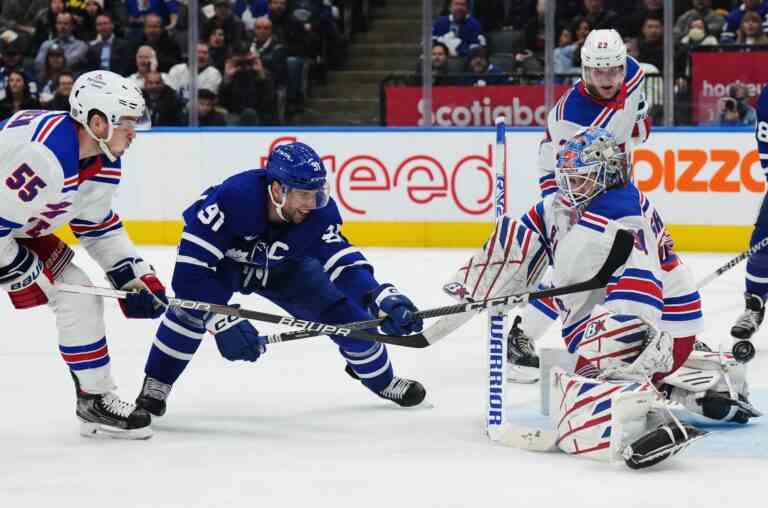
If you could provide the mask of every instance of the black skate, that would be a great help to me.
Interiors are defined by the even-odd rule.
[[[152,435],[150,415],[145,411],[136,407],[132,404],[122,400],[113,392],[101,394],[90,394],[82,391],[76,378],[75,380],[77,398],[76,413],[81,422],[80,434],[86,437],[93,437],[100,434],[115,438],[126,439],[149,439]]]
[[[519,326],[522,321],[521,317],[517,316],[514,321],[507,338],[507,359],[509,367],[507,377],[508,381],[519,383],[536,383],[539,379],[539,370],[540,362],[539,358],[536,354],[533,342],[524,332]]]
[[[764,318],[765,311],[763,299],[757,295],[749,294],[745,294],[745,310],[731,329],[731,335],[736,338],[741,339],[750,339],[754,333],[758,330]]]
[[[422,384],[417,381],[402,378],[395,376],[386,388],[375,393],[380,397],[394,402],[403,407],[410,407],[418,405],[425,399],[426,391]],[[348,364],[344,370],[352,377],[359,380],[359,378]]]
[[[164,415],[166,411],[166,400],[170,392],[172,385],[163,383],[149,376],[145,376],[144,381],[140,395],[136,398],[136,406],[152,414],[153,416],[160,417]]]
[[[674,423],[661,425],[657,428],[645,434],[624,449],[622,454],[627,466],[632,469],[640,469],[652,466],[678,453],[686,448],[693,442],[706,436],[708,432],[697,429],[689,425],[682,424],[682,428]]]

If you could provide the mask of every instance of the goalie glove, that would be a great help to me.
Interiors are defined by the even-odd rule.
[[[149,265],[139,258],[127,258],[115,264],[112,269],[106,272],[107,277],[114,288],[130,292],[125,298],[118,301],[125,316],[129,318],[152,319],[159,317],[163,314],[168,304],[168,300],[165,293],[165,288]]]
[[[214,315],[207,323],[207,330],[214,335],[219,352],[225,358],[230,361],[242,360],[252,362],[257,361],[266,351],[267,338],[258,334],[258,332],[249,321],[235,316],[225,315]],[[233,307],[240,307],[236,303]]]
[[[35,253],[23,246],[19,246],[18,252],[14,260],[7,266],[0,268],[0,286],[7,291],[14,307],[18,309],[24,309],[47,304],[55,293],[52,276],[42,261]]]

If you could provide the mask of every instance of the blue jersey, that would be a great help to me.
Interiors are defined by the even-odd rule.
[[[268,208],[267,178],[264,170],[249,170],[232,176],[217,186],[207,189],[198,201],[184,211],[185,226],[179,246],[179,253],[173,279],[173,286],[177,295],[183,298],[201,299],[218,303],[226,303],[232,291],[217,278],[216,267],[225,257],[238,261],[262,264],[268,269],[274,269],[288,261],[306,257],[318,260],[332,282],[351,269],[355,269],[355,300],[361,301],[362,294],[378,286],[373,276],[373,270],[361,252],[350,244],[340,231],[342,220],[335,202],[332,198],[325,207],[312,211],[302,224],[276,224],[269,221]],[[253,252],[261,253],[254,259]]]
[[[755,136],[759,153],[760,163],[766,178],[768,178],[768,86],[764,86],[756,104],[757,122]]]

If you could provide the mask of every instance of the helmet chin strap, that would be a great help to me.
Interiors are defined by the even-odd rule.
[[[96,141],[100,149],[107,157],[111,162],[115,162],[117,158],[111,151],[107,144],[113,135],[114,129],[111,123],[107,122],[108,126],[108,136],[105,138],[100,138],[92,131],[90,127],[86,122],[83,126],[92,139]]]
[[[281,185],[281,187],[284,191],[284,195],[281,203],[278,204],[272,192],[272,185],[270,184],[267,189],[270,200],[274,206],[276,212],[280,219],[285,222],[289,222],[282,213],[282,209],[286,203],[287,199],[287,191],[285,187]]]

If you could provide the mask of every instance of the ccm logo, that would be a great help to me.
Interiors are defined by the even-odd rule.
[[[736,149],[713,149],[709,150],[693,149],[665,150],[662,155],[647,149],[636,149],[633,153],[633,167],[638,188],[644,192],[660,189],[670,192],[714,192],[737,193],[743,190],[758,193],[764,193],[766,189],[765,179],[760,175],[757,179],[753,175],[752,169],[754,165],[759,175],[762,171],[757,150],[753,150],[743,155]]]

